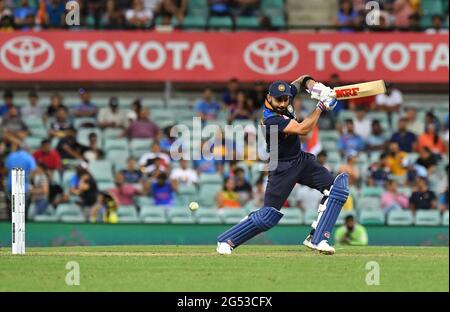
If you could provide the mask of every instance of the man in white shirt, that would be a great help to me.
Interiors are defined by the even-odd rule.
[[[377,109],[382,111],[391,112],[399,112],[401,106],[403,102],[403,97],[401,91],[398,90],[393,88],[392,83],[386,82],[386,93],[384,94],[380,94],[376,96],[376,100]]]
[[[150,26],[153,20],[154,16],[153,11],[149,9],[144,6],[143,0],[134,0],[133,3],[132,8],[127,10],[125,13],[125,17],[128,24],[129,25],[135,28],[145,28]]]
[[[151,152],[145,154],[140,157],[139,161],[139,165],[143,171],[150,175],[153,171],[157,169],[163,172],[168,172],[170,168],[171,159],[168,155],[162,152],[158,142],[154,142],[151,146]]]
[[[180,163],[180,167],[178,168],[173,169],[172,174],[171,172],[170,178],[171,180],[179,185],[184,186],[189,186],[197,184],[199,179],[198,175],[195,169],[189,168],[189,164],[187,160],[181,158]]]
[[[353,118],[354,132],[356,134],[362,138],[364,141],[368,138],[371,133],[372,121],[371,119],[366,117],[366,113],[363,107],[358,106],[356,109],[355,117]]]
[[[125,117],[123,112],[119,110],[119,103],[117,97],[111,97],[109,102],[109,106],[100,109],[98,116],[98,123],[99,127],[103,129],[108,128],[119,128],[124,127],[125,123]]]

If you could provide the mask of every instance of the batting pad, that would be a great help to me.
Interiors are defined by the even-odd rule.
[[[218,238],[218,242],[224,242],[228,243],[231,247],[235,248],[249,240],[258,234],[267,230],[275,226],[283,216],[281,212],[276,209],[272,207],[264,207],[251,213],[247,218],[231,228],[222,234]]]
[[[349,196],[348,175],[344,173],[338,175],[335,179],[332,187],[326,204],[326,208],[318,223],[314,234],[312,240],[312,244],[317,244],[324,239],[329,240],[332,230],[335,224],[343,206]]]

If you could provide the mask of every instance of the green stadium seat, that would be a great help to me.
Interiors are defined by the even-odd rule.
[[[272,16],[271,21],[272,26],[276,28],[284,28],[286,25],[286,21],[283,15],[274,15],[276,16]]]
[[[163,224],[168,222],[168,220],[166,216],[166,209],[162,207],[156,206],[141,206],[141,208],[139,216],[142,221],[142,222],[146,223]]]
[[[445,211],[442,217],[442,225],[447,226],[449,226],[449,211],[447,211],[449,210]]]
[[[226,16],[212,16],[211,18],[210,16],[208,23],[208,27],[214,29],[231,30],[232,26],[233,28],[233,23],[230,17]]]
[[[194,213],[197,223],[202,224],[221,224],[222,220],[219,215],[217,210],[205,210],[199,209],[201,210],[198,210]]]
[[[152,197],[146,196],[137,196],[136,195],[135,200],[136,205],[140,207],[141,209],[141,210],[146,207],[150,207],[154,205],[154,201]]]
[[[152,139],[134,139],[130,141],[130,150],[131,154],[135,157],[139,157],[146,153],[150,152],[150,148],[153,141]]]
[[[192,101],[188,100],[190,99],[182,98],[172,98],[168,100],[167,104],[168,108],[171,108],[182,109],[190,111],[192,117]]]
[[[433,15],[435,14],[442,15],[444,11],[444,7],[442,1],[438,0],[421,0],[421,5],[422,11],[424,15]]]
[[[319,133],[320,140],[324,140],[333,141],[337,142],[337,141],[339,138],[339,134],[337,131],[333,130],[321,130]]]
[[[412,225],[414,221],[414,217],[412,212],[408,210],[393,210],[388,214],[387,219],[387,225],[398,226],[407,226]]]
[[[338,150],[337,141],[325,140],[321,142],[322,149],[328,152],[334,152]]]
[[[39,148],[42,140],[42,139],[43,138],[39,137],[30,136],[25,139],[25,143],[30,149],[34,150]]]
[[[106,160],[99,160],[97,161],[91,161],[89,164],[89,170],[97,182],[112,182],[114,179],[112,173],[112,164],[110,161]]]
[[[165,106],[164,100],[161,98],[143,98],[141,102],[143,107],[151,108],[150,109],[150,116],[153,120],[153,110],[156,109],[163,109]]]
[[[284,6],[284,0],[262,0],[261,3],[261,7],[268,8],[283,8]]]
[[[216,196],[218,192],[222,189],[222,185],[218,184],[205,184],[200,186],[199,197],[199,201],[200,205],[204,208],[210,208],[215,207],[216,201]]]
[[[244,218],[248,215],[246,211],[247,210],[242,209],[228,208],[223,208],[219,210],[219,213],[222,217],[224,223],[229,224],[236,224],[238,223]]]
[[[176,112],[173,111],[173,110],[165,108],[160,108],[156,109],[152,109],[151,112],[151,117],[153,121],[157,122],[158,119],[173,119]]]
[[[102,133],[100,129],[98,128],[82,128],[78,130],[77,135],[77,141],[81,144],[87,146],[89,145],[89,135],[92,133],[96,133],[97,135],[97,143],[98,147],[101,147],[102,137]]]
[[[113,165],[115,171],[118,171],[122,169],[126,168],[127,160],[129,156],[129,154],[128,150],[106,150],[106,159],[110,161]]]
[[[197,196],[197,188],[193,185],[189,185],[185,186],[181,185],[178,187],[178,191],[176,194],[176,201],[177,205],[182,206],[188,206],[190,202],[195,201]]]
[[[238,17],[236,21],[236,28],[239,29],[257,29],[259,26],[259,21],[257,17],[251,16],[247,17],[243,16],[239,17]]]
[[[44,127],[35,127],[30,129],[31,135],[31,136],[36,137],[43,139],[44,138],[48,138],[48,130]]]
[[[279,223],[282,224],[303,224],[303,213],[300,209],[296,208],[284,208],[280,210],[284,215],[281,219]]]
[[[415,225],[420,226],[437,226],[441,224],[441,218],[440,211],[438,210],[418,210],[416,211],[415,220]]]
[[[384,225],[385,221],[385,217],[383,212],[379,210],[362,210],[359,215],[359,222],[364,225]]]
[[[381,211],[381,201],[379,197],[359,197],[357,201],[357,207],[356,205],[357,210],[362,211],[366,210],[377,211]]]
[[[91,124],[95,125],[97,122],[95,118],[83,117],[78,117],[80,118],[75,118],[73,123],[75,128],[79,130],[80,128],[85,127],[86,124]]]
[[[118,139],[119,137],[123,132],[123,130],[119,128],[105,128],[107,129],[103,130],[103,138],[106,139],[106,138],[111,139],[111,138]]]
[[[120,138],[105,138],[103,148],[106,152],[112,150],[118,150],[127,151],[128,154],[128,142],[126,139]]]
[[[59,204],[57,208],[55,214],[55,215],[59,221],[66,222],[85,222],[85,218],[82,211],[80,207],[74,204]]]
[[[49,222],[58,222],[58,218],[54,215],[36,215],[33,217],[33,221],[36,222],[42,222],[44,223]]]
[[[140,219],[138,218],[138,214],[135,206],[119,206],[117,213],[118,217],[118,222],[121,223],[139,223]]]
[[[381,187],[372,187],[366,186],[362,188],[361,192],[361,196],[364,197],[381,197],[381,196],[384,191],[385,190]]]
[[[199,178],[199,183],[200,185],[207,184],[218,184],[222,185],[223,181],[223,177],[221,174],[217,173],[202,173]]]
[[[308,208],[310,209],[306,209],[304,215],[304,223],[308,225],[315,221],[317,219],[318,215],[317,209],[313,208]]]
[[[179,208],[173,207],[175,208],[169,208],[168,211],[168,217],[171,223],[176,224],[190,224],[195,223],[195,219],[192,212],[186,207],[187,208]]]
[[[208,12],[208,7],[207,0],[190,0],[189,2],[188,0],[188,5],[187,10],[189,15],[193,14],[198,15],[206,16]]]
[[[99,191],[106,191],[110,189],[115,187],[115,184],[112,182],[97,182],[97,186]]]
[[[206,28],[207,22],[205,15],[201,13],[198,13],[194,14],[186,15],[181,25],[183,29],[202,29]],[[196,12],[202,12],[201,10],[197,10]]]

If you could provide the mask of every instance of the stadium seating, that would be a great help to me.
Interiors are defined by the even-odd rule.
[[[111,182],[115,179],[113,179],[112,170],[112,163],[108,160],[101,160],[97,161],[91,161],[89,164],[89,170],[95,178],[96,182]]]
[[[300,209],[296,208],[287,208],[279,210],[284,214],[279,223],[282,224],[303,224],[303,213]]]
[[[181,185],[178,187],[178,191],[176,195],[176,201],[177,205],[182,206],[187,206],[190,202],[194,201],[197,195],[197,190],[195,186],[193,185],[185,186]]]
[[[130,141],[130,150],[131,154],[135,157],[139,157],[146,153],[150,152],[150,148],[153,141],[154,140],[148,139],[134,139]]]
[[[397,226],[407,226],[412,225],[414,221],[414,217],[412,212],[408,210],[393,210],[388,214],[387,219],[387,223],[388,225]]]
[[[168,222],[168,220],[166,216],[166,210],[164,207],[154,206],[141,206],[141,209],[139,214],[139,218],[140,218],[142,222],[146,223],[163,224]]]
[[[205,185],[201,185],[199,193],[199,201],[200,205],[204,208],[210,208],[215,207],[215,201],[216,195],[222,188],[223,187],[219,184],[203,184]]]
[[[447,226],[449,226],[449,212],[448,210],[444,212],[442,219],[442,225]]]
[[[376,197],[359,197],[357,201],[357,210],[362,211],[368,211],[368,210],[372,211],[381,210],[381,202],[380,198]]]
[[[418,210],[417,212],[416,210],[415,221],[415,225],[420,226],[437,226],[441,224],[441,216],[439,211],[437,210]]]
[[[190,211],[184,207],[172,207],[174,208],[169,208],[168,213],[168,218],[170,221],[170,223],[177,224],[190,224],[195,223],[195,219],[191,211]]]
[[[216,29],[225,30],[231,30],[233,26],[233,23],[231,18],[227,16],[213,16],[209,18],[208,23],[208,27],[211,29],[213,29],[218,30]]]
[[[128,160],[129,155],[128,150],[122,150],[106,149],[106,159],[112,163],[113,165],[114,171],[118,171],[122,169],[126,168],[127,158]]]
[[[378,210],[364,210],[360,212],[359,217],[359,222],[364,225],[384,225],[385,221],[385,217],[382,211]]]
[[[257,29],[259,26],[259,21],[257,17],[252,17],[254,16],[248,17],[241,16],[237,18],[236,23],[236,27],[238,30],[241,29]]]
[[[115,150],[120,150],[129,152],[128,151],[128,141],[125,139],[118,138],[106,137],[104,141],[103,149],[106,151]]]
[[[304,223],[307,225],[309,225],[317,219],[318,215],[317,209],[309,208],[310,209],[306,209],[304,215]]]
[[[243,209],[223,208],[218,211],[218,212],[221,216],[223,220],[224,223],[229,224],[235,224],[239,222],[244,218],[247,216],[247,212]]]
[[[59,204],[57,208],[55,214],[55,215],[59,221],[64,222],[74,222],[76,223],[81,222],[85,222],[86,220],[79,206],[72,204]]]
[[[139,223],[140,221],[136,208],[133,206],[119,206],[119,208],[117,212],[118,218],[118,222],[121,223]]]
[[[197,223],[202,224],[215,224],[222,223],[222,220],[218,214],[219,213],[215,210],[202,210],[200,209],[194,213]]]

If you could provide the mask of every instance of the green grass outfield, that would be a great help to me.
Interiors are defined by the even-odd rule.
[[[249,245],[240,247],[230,256],[220,256],[215,253],[215,246],[118,246],[96,247],[29,248],[25,256],[11,256],[10,249],[0,248],[0,291],[256,291],[449,291],[449,251],[447,247],[340,247],[334,256],[325,256],[298,246],[261,246]],[[67,286],[65,282],[67,272],[65,264],[70,261],[77,261],[80,267],[80,286]],[[366,276],[369,271],[365,266],[370,261],[376,261],[380,268],[380,286],[370,286],[366,285]]]

